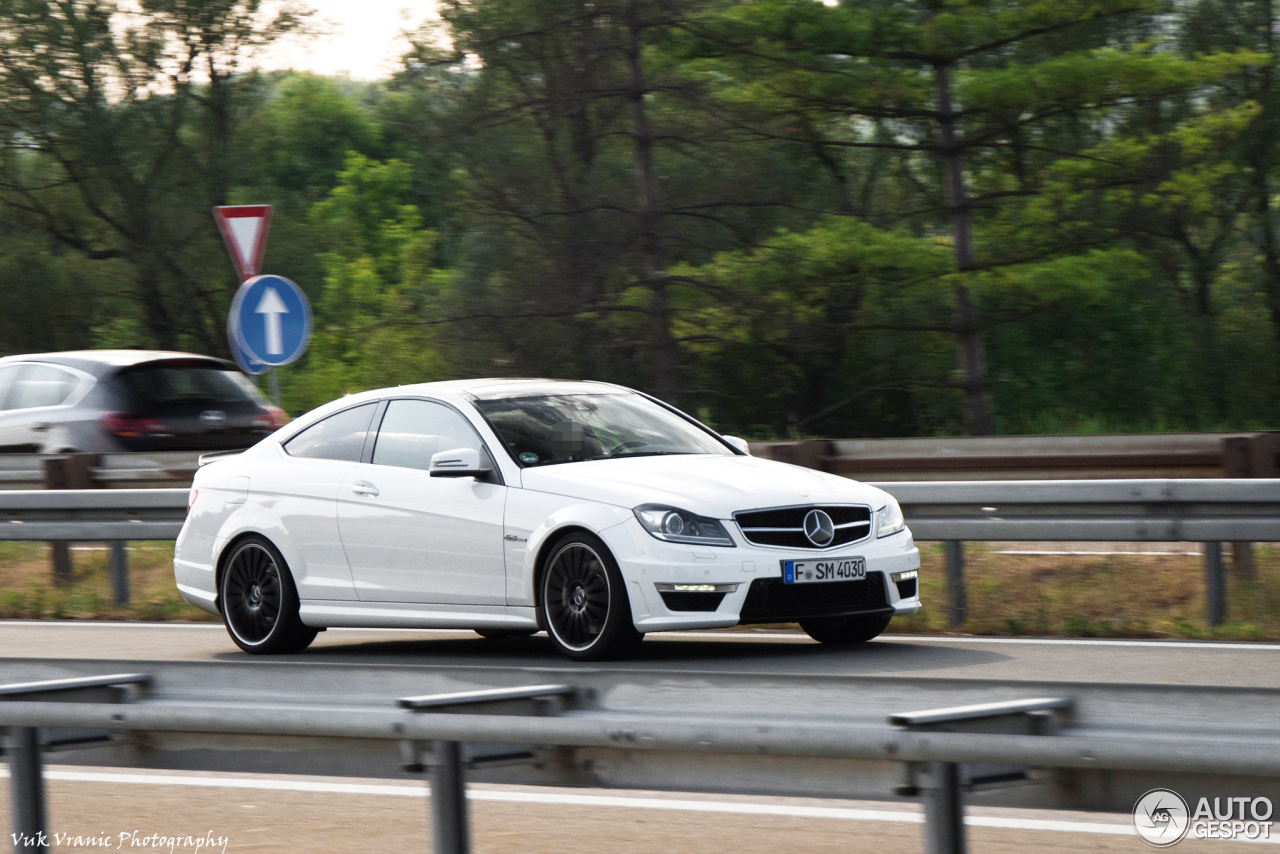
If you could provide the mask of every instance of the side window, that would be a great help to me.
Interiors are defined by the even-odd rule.
[[[305,429],[284,444],[285,451],[294,457],[327,459],[354,462],[359,461],[368,429],[377,404],[370,403],[348,409],[328,417]]]
[[[73,374],[55,367],[44,365],[30,364],[22,367],[13,382],[6,399],[5,409],[24,409],[40,407],[56,406],[64,402],[78,384],[78,380]]]
[[[445,405],[423,400],[392,400],[388,405],[379,430],[372,460],[373,464],[428,470],[432,454],[460,448],[471,448],[485,453],[483,444],[473,428],[460,414]]]
[[[0,367],[0,411],[10,408],[5,403],[7,397],[14,380],[22,366],[18,365],[9,365],[4,367]]]

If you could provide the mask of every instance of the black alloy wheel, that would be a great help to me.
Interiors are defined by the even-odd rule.
[[[541,603],[543,621],[553,642],[565,655],[576,660],[603,660],[622,657],[631,652],[644,636],[634,628],[629,601],[621,574],[611,554],[599,539],[587,533],[574,533],[563,538],[552,548],[542,580]]]
[[[252,536],[238,542],[227,560],[222,579],[220,601],[226,627],[233,641],[244,651],[253,654],[291,653],[305,649],[315,638],[317,630],[303,624],[299,616],[299,599],[287,566],[276,548],[264,538]]]
[[[824,644],[837,645],[849,645],[868,642],[883,632],[890,622],[893,614],[868,614],[842,618],[805,620],[800,622],[801,628],[812,638]]]

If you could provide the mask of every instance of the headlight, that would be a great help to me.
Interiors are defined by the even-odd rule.
[[[878,511],[877,537],[885,537],[900,532],[906,527],[905,520],[898,502],[890,497],[885,507]]]
[[[652,536],[663,541],[696,545],[708,545],[734,547],[735,544],[719,521],[703,517],[669,506],[653,504],[646,504],[635,508],[633,512],[640,523]]]

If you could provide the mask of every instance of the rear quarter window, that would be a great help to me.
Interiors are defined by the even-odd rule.
[[[4,408],[10,410],[57,406],[65,402],[79,384],[79,379],[72,373],[49,365],[29,364],[20,367],[14,377],[5,397]]]
[[[308,427],[284,443],[283,448],[290,456],[303,458],[326,459],[353,462],[359,461],[371,421],[377,404],[369,403],[339,412]]]

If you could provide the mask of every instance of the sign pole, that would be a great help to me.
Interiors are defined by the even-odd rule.
[[[280,394],[278,369],[273,367],[268,372],[269,395],[272,403],[279,407],[280,404]]]

